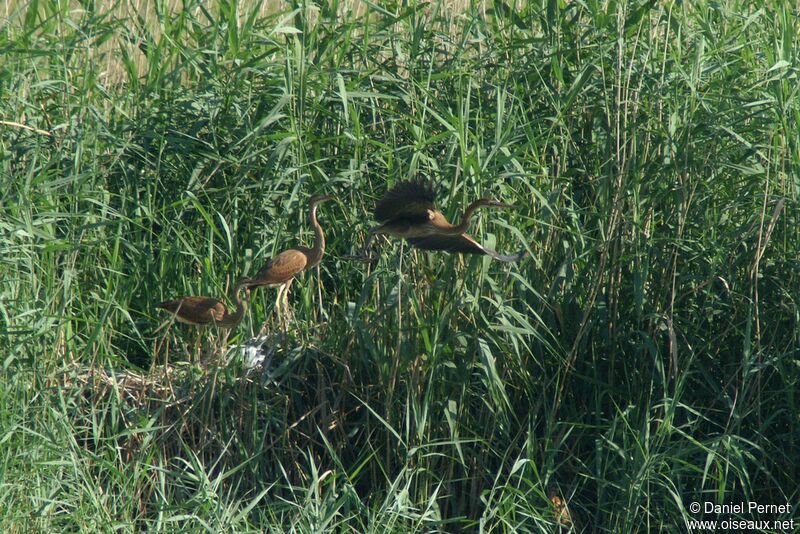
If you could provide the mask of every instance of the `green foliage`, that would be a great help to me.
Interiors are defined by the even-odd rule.
[[[798,21],[787,3],[701,2],[360,3],[294,3],[275,13],[261,2],[153,2],[138,10],[124,4],[34,0],[10,7],[0,30],[0,474],[0,529],[4,532],[121,530],[298,532],[559,531],[553,495],[565,501],[576,531],[640,532],[681,530],[691,501],[798,503],[800,345]],[[289,336],[269,338],[270,371],[247,375],[237,362],[201,367],[180,361],[198,333],[178,324],[160,332],[155,303],[182,295],[225,295],[237,276],[252,274],[275,252],[310,240],[305,201],[313,193],[333,193],[341,200],[319,208],[329,250],[320,266],[297,279],[290,294],[295,317]],[[480,195],[516,204],[521,211],[482,211],[471,232],[504,253],[527,249],[532,255],[518,264],[413,251],[396,240],[384,245],[375,266],[349,261],[362,244],[375,202],[394,182],[417,177],[434,179],[449,218]],[[244,344],[270,314],[275,290],[254,291],[250,313],[228,342]]]

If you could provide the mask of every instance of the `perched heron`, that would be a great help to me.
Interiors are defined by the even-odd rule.
[[[240,298],[240,290],[246,286],[245,281],[248,279],[242,278],[236,283],[232,292],[232,296],[236,303],[236,309],[232,314],[222,302],[214,298],[202,296],[193,296],[161,302],[155,307],[168,310],[178,322],[198,326],[212,325],[222,328],[230,329],[236,326],[241,322],[248,304]]]
[[[214,298],[203,296],[192,296],[161,302],[156,307],[166,310],[179,322],[196,326],[207,326],[211,325],[228,330],[237,326],[242,320],[247,307],[247,302],[240,297],[241,289],[246,288],[245,278],[241,278],[235,283],[231,296],[236,303],[236,309],[232,314],[222,302]]]
[[[311,197],[309,204],[310,210],[309,219],[315,233],[313,247],[298,246],[284,251],[268,261],[252,278],[245,279],[245,284],[247,288],[260,287],[279,287],[275,306],[275,310],[280,318],[284,317],[288,325],[288,295],[291,284],[296,275],[319,264],[325,252],[325,240],[323,231],[317,219],[317,208],[319,204],[334,199],[331,195]],[[280,315],[283,301],[284,315]]]
[[[436,194],[431,184],[417,180],[415,181],[403,181],[394,186],[378,203],[374,211],[375,219],[381,224],[370,229],[368,238],[360,257],[364,259],[369,259],[366,255],[367,248],[376,235],[390,235],[406,239],[412,247],[423,250],[486,255],[498,260],[508,262],[518,261],[526,255],[526,251],[513,255],[504,255],[481,245],[466,232],[475,211],[482,207],[509,209],[515,206],[484,198],[472,202],[465,211],[460,222],[454,225],[448,222],[446,218],[434,205]]]

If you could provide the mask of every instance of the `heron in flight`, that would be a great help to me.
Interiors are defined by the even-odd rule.
[[[474,213],[478,208],[487,207],[505,209],[515,208],[515,206],[485,198],[478,199],[468,206],[458,224],[451,224],[435,206],[436,192],[431,184],[419,180],[398,182],[377,204],[374,211],[375,219],[381,224],[369,230],[369,236],[361,254],[357,258],[369,260],[366,251],[372,240],[378,235],[389,235],[405,239],[413,247],[421,250],[482,255],[487,255],[497,260],[507,262],[515,262],[527,255],[527,250],[514,255],[503,255],[478,243],[473,237],[466,233]]]

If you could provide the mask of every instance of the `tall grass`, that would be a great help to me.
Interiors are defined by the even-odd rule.
[[[798,503],[800,336],[799,130],[797,14],[788,3],[708,2],[346,3],[154,2],[139,12],[132,4],[35,0],[9,6],[0,31],[0,348],[0,528],[5,532],[88,530],[330,531],[381,532],[462,531],[585,531],[638,532],[682,530],[692,501]],[[291,298],[296,317],[287,336],[271,338],[269,370],[248,375],[237,362],[204,368],[181,363],[197,333],[180,325],[158,333],[157,301],[181,295],[224,295],[238,275],[253,274],[275,252],[310,239],[305,200],[324,191],[341,199],[319,209],[329,248],[321,265],[295,281]],[[399,242],[384,243],[375,266],[346,260],[363,242],[375,202],[393,183],[418,176],[436,181],[445,213],[455,218],[470,200],[487,195],[523,207],[517,212],[484,211],[473,230],[480,240],[504,251],[530,250],[531,257],[517,264],[413,251]],[[274,291],[253,292],[250,314],[228,341],[245,343],[271,313]],[[552,503],[565,501],[570,521]]]

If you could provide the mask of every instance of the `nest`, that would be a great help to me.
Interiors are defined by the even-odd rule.
[[[262,418],[258,405],[285,404],[285,396],[280,391],[280,385],[272,383],[273,374],[269,368],[273,355],[281,348],[267,343],[265,338],[257,338],[244,344],[231,347],[217,362],[211,361],[203,365],[180,362],[153,366],[151,371],[82,365],[78,362],[71,362],[51,379],[52,390],[68,398],[68,414],[78,442],[89,449],[97,449],[99,440],[115,440],[115,446],[131,455],[136,453],[146,438],[158,440],[162,446],[175,452],[188,445],[194,450],[217,454],[227,446],[222,439]],[[283,375],[288,370],[282,365]]]

